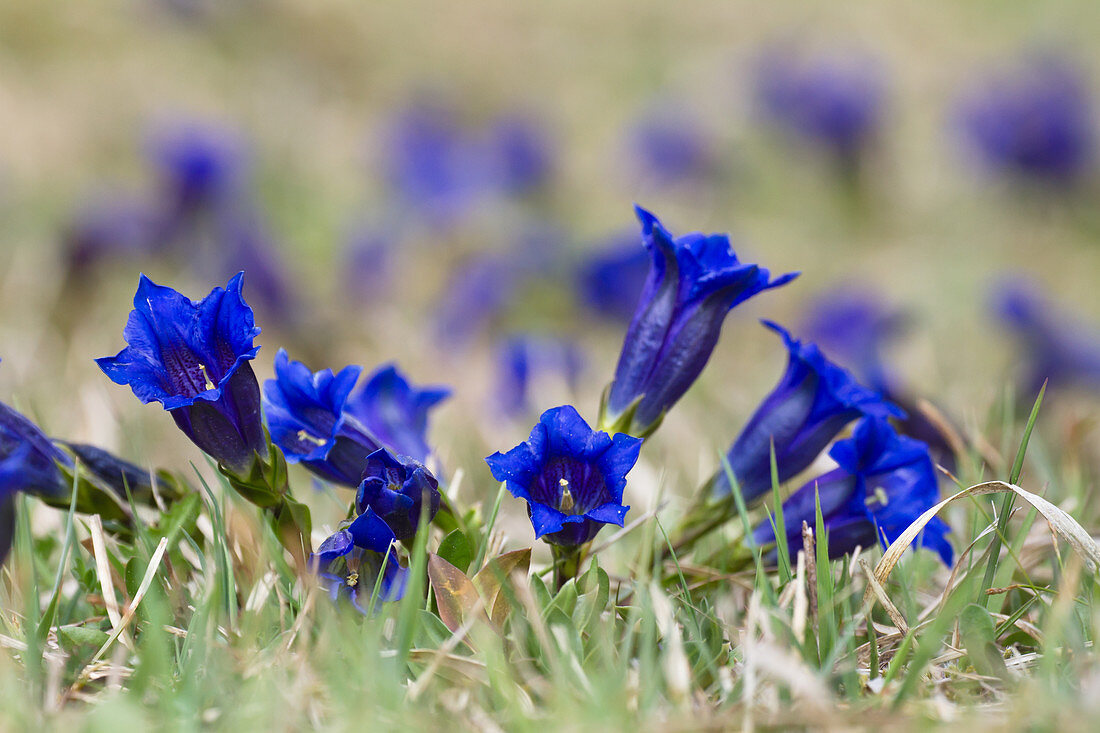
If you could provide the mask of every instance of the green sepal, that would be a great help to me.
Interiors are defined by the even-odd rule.
[[[281,450],[272,443],[267,435],[268,458],[261,457],[258,453],[254,453],[246,473],[238,472],[222,464],[218,464],[218,470],[226,477],[230,484],[241,496],[254,505],[266,509],[278,507],[289,490],[289,478],[287,462]]]
[[[643,439],[648,438],[660,425],[663,421],[666,412],[662,412],[650,425],[638,426],[634,425],[634,418],[644,394],[640,395],[631,402],[623,412],[613,416],[608,414],[608,400],[612,384],[608,384],[604,389],[601,396],[597,429],[611,434],[622,433]]]
[[[62,484],[70,487],[75,485],[77,493],[75,505],[75,509],[78,513],[89,514],[98,514],[105,520],[130,520],[131,512],[125,497],[120,497],[110,487],[80,466],[78,461],[72,466],[68,466],[58,461],[56,465],[62,474],[63,480]],[[35,494],[47,505],[61,509],[68,510],[72,504],[71,489],[55,495]]]

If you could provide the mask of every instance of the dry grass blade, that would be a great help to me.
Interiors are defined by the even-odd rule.
[[[889,598],[881,584],[878,581],[866,560],[861,559],[859,564],[866,576],[871,590],[876,598],[881,603],[900,633],[904,635],[909,633],[909,628],[907,623],[903,616]]]
[[[121,625],[122,617],[111,579],[111,574],[109,562],[107,555],[101,518],[97,513],[89,517],[89,527],[97,573],[107,613],[113,628],[116,629]],[[127,643],[125,635],[122,642]]]
[[[905,552],[932,518],[948,505],[962,498],[987,494],[1012,492],[1033,506],[1047,521],[1055,533],[1070,544],[1077,554],[1093,572],[1100,566],[1100,547],[1075,519],[1055,505],[1038,495],[1011,484],[1000,481],[992,481],[975,485],[963,490],[940,502],[926,511],[912,523],[884,553],[875,569],[874,575],[880,584],[884,583]],[[870,587],[866,591],[865,600],[874,592]]]
[[[167,538],[162,538],[153,554],[144,576],[133,598],[127,607],[120,621],[106,641],[93,657],[91,664],[99,661],[114,642],[125,630],[134,617],[137,608],[143,599],[152,583],[167,547],[168,542]]]

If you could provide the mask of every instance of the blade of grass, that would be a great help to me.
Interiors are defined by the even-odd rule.
[[[486,524],[483,535],[483,539],[479,546],[478,552],[474,562],[470,567],[471,575],[481,569],[487,553],[493,529],[497,518],[504,494],[506,490],[504,481],[500,486]]]
[[[775,531],[777,555],[777,561],[781,585],[789,582],[793,575],[790,560],[784,516],[779,483],[777,462],[774,445],[774,440],[770,447],[770,465],[773,500],[774,504],[773,525]]]
[[[66,520],[65,537],[50,600],[36,630],[36,637],[40,642],[46,638],[47,631],[54,622],[59,601],[62,582],[75,536],[75,530],[74,521],[78,496],[80,465],[78,461],[74,466],[72,492],[69,511]]]
[[[430,522],[428,518],[429,502],[422,502],[421,513],[409,570],[410,574],[403,597],[400,602],[396,638],[397,645],[396,662],[400,674],[405,675],[408,658],[418,625],[418,615],[423,603],[423,598],[426,587],[427,557],[427,545],[430,532]]]
[[[977,601],[981,605],[988,608],[994,599],[984,593],[992,586],[998,565],[1001,545],[1005,536],[1015,497],[1014,493],[1009,492],[1001,500],[998,519],[998,529],[991,542],[991,550]],[[1026,451],[1044,396],[1047,384],[1045,380],[1032,407],[1009,477],[1009,483],[1015,485],[1022,471]]]
[[[828,536],[821,509],[820,496],[815,486],[815,533],[817,561],[818,640],[819,652],[819,659],[824,659],[831,654],[836,636],[834,605],[834,597],[835,589],[833,581],[832,567],[828,551]]]

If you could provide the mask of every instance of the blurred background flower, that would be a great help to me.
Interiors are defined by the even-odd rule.
[[[1057,185],[1071,185],[1085,175],[1093,161],[1095,133],[1092,99],[1082,72],[1065,59],[1048,56],[1000,67],[974,86],[969,95],[958,103],[957,117],[967,143],[988,168],[1025,179]]]

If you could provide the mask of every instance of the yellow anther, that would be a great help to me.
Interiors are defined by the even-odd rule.
[[[876,503],[880,504],[883,506],[887,506],[889,501],[888,495],[883,487],[879,486],[874,489],[871,495],[866,499],[865,503],[870,506]]]
[[[359,579],[359,575],[357,572],[353,572],[348,575],[346,579],[346,583],[349,587],[353,587],[357,585]]]
[[[562,490],[560,504],[560,510],[564,512],[569,512],[574,508],[575,503],[569,488],[569,482],[563,478],[559,480],[559,484]]]
[[[198,367],[203,375],[205,383],[205,390],[211,390],[215,388],[215,384],[211,380],[204,364],[200,363],[199,362]]]
[[[327,441],[316,437],[307,432],[307,431],[303,429],[298,431],[296,436],[299,441],[304,442],[309,442],[319,446],[324,445]]]

